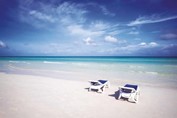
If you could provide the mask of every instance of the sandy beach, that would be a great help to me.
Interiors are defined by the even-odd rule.
[[[177,106],[177,89],[172,87],[164,87],[150,86],[140,85],[141,92],[139,101],[137,104],[126,101],[116,99],[117,95],[116,93],[119,85],[111,84],[111,87],[105,90],[102,94],[95,92],[88,92],[89,83],[87,81],[81,81],[58,79],[42,76],[26,75],[14,74],[0,73],[0,118],[50,118],[74,118],[72,117],[81,118],[115,118],[119,117],[132,118],[174,118],[177,114],[176,110]],[[88,78],[85,76],[85,80]]]
[[[177,118],[177,0],[0,0],[0,118]]]

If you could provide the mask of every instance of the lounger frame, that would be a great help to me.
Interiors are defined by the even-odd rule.
[[[138,103],[140,92],[139,86],[137,85],[126,84],[125,86],[120,86],[119,89],[119,94],[118,99],[125,98],[129,99],[128,100],[128,101],[136,103]]]
[[[105,88],[109,88],[110,86],[110,82],[107,80],[100,80],[94,81],[96,80],[90,80],[89,83],[90,83],[90,87],[89,87],[88,91],[95,90],[97,90],[97,92],[102,93],[104,92]]]

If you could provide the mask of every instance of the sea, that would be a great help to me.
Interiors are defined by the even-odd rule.
[[[114,84],[130,82],[129,83],[147,84],[152,85],[150,84],[159,85],[167,85],[177,87],[177,57],[132,57],[98,56],[26,56],[24,57],[0,57],[0,72],[10,74],[20,74],[40,76],[46,76],[57,79],[68,79],[86,81],[89,79],[105,79],[109,80]]]

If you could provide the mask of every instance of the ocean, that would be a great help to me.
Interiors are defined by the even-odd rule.
[[[102,56],[96,57],[76,57],[72,56],[68,57],[65,56],[59,57],[41,56],[43,57],[35,56],[30,57],[0,57],[0,72],[9,73],[22,74],[26,74],[42,76],[48,76],[53,78],[70,79],[77,80],[77,79],[85,81],[85,77],[92,79],[107,79],[113,82],[125,80],[126,81],[135,83],[137,82],[153,84],[173,84],[175,87],[177,84],[177,58],[173,57],[106,57]]]

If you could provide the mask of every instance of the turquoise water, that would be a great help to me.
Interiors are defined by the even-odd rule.
[[[148,63],[155,64],[172,64],[177,65],[177,58],[171,57],[106,57],[102,56],[98,57],[76,57],[72,56],[68,57],[56,57],[44,56],[38,57],[40,56],[34,56],[30,57],[1,57],[0,60],[3,61],[4,60],[9,61],[7,60],[16,61],[44,61],[61,62],[88,62],[105,63],[137,63],[150,64]]]
[[[115,70],[129,71],[128,70],[146,71],[159,72],[168,74],[173,73],[177,73],[176,66],[177,68],[177,58],[172,58],[146,57],[1,57],[0,60],[0,67],[2,68],[6,66],[6,64],[9,64],[21,67],[38,68],[40,69],[39,65],[43,67],[40,68],[46,69],[50,67],[50,69],[60,69],[61,66],[65,67],[70,66],[67,68],[80,67],[96,69],[102,69],[100,70],[107,68],[111,70],[112,72],[115,68]]]
[[[61,72],[65,72],[65,76],[68,76],[68,78],[77,78],[81,75],[84,80],[84,76],[89,76],[90,78],[97,79],[95,78],[111,79],[115,80],[119,79],[145,81],[143,82],[148,82],[156,80],[160,81],[162,80],[165,82],[177,83],[177,58],[173,58],[148,57],[1,57],[0,60],[0,72],[13,73],[17,73],[37,75],[52,76],[50,77],[60,78],[61,76]],[[73,75],[70,74],[72,73]]]

